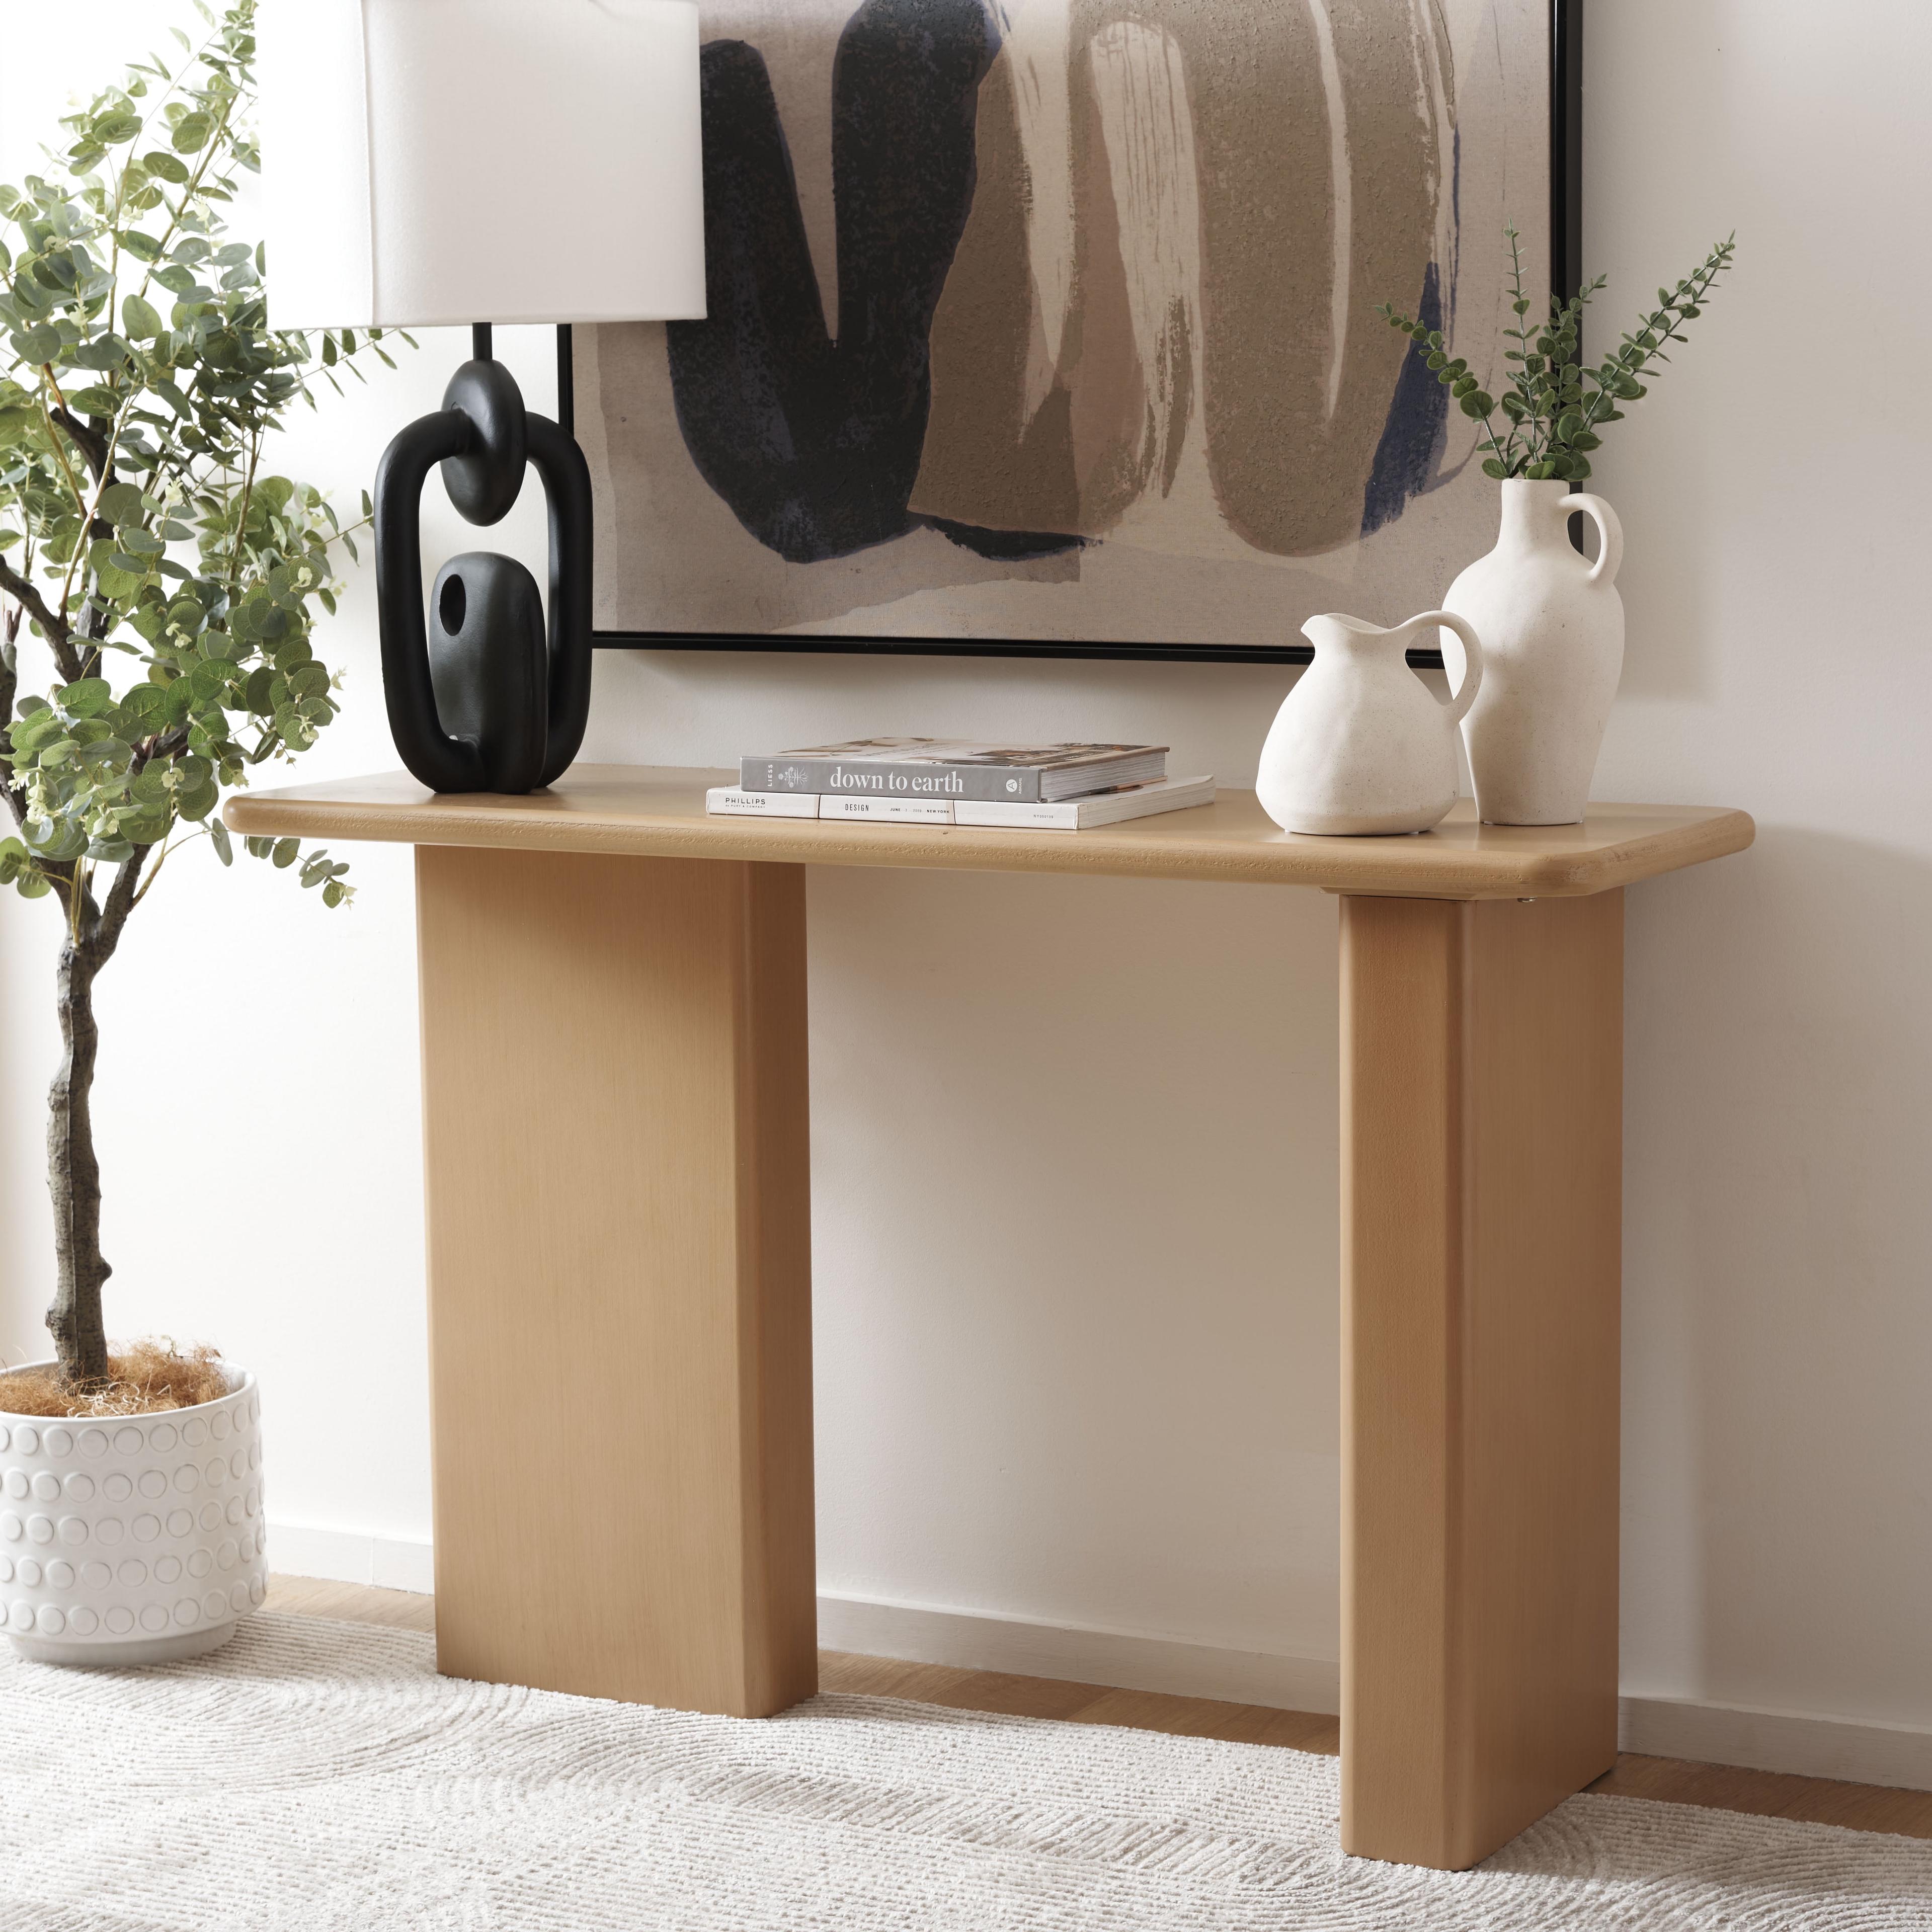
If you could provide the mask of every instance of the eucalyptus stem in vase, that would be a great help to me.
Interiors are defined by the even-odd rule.
[[[1615,584],[1624,546],[1616,512],[1600,496],[1572,492],[1588,476],[1603,428],[1623,418],[1622,404],[1642,399],[1685,323],[1698,319],[1719,276],[1732,266],[1736,237],[1721,241],[1623,336],[1618,347],[1592,367],[1581,359],[1582,327],[1588,303],[1606,284],[1600,276],[1566,299],[1551,296],[1546,320],[1532,325],[1517,230],[1504,230],[1510,252],[1514,324],[1504,329],[1507,380],[1492,395],[1443,334],[1384,303],[1376,312],[1408,337],[1486,441],[1482,471],[1502,485],[1501,530],[1496,548],[1461,572],[1442,604],[1473,625],[1481,639],[1484,677],[1462,724],[1480,818],[1488,824],[1550,824],[1580,821],[1621,674],[1624,614]],[[1570,547],[1568,520],[1580,512],[1596,524],[1600,546],[1592,563]]]
[[[1376,310],[1394,328],[1413,338],[1439,382],[1449,388],[1465,415],[1480,422],[1492,452],[1480,466],[1492,479],[1580,482],[1592,474],[1588,453],[1600,446],[1598,428],[1624,417],[1618,404],[1639,400],[1648,392],[1642,376],[1670,358],[1664,344],[1685,340],[1680,324],[1697,318],[1718,278],[1732,263],[1736,236],[1714,245],[1702,262],[1672,290],[1658,289],[1658,305],[1600,365],[1587,368],[1580,360],[1581,323],[1588,303],[1607,284],[1600,275],[1565,301],[1551,296],[1548,321],[1534,327],[1524,325],[1533,304],[1525,292],[1519,230],[1504,230],[1510,251],[1515,325],[1503,332],[1516,346],[1503,350],[1503,360],[1514,365],[1499,400],[1481,387],[1464,358],[1449,356],[1443,334],[1382,304]],[[1496,418],[1498,410],[1508,422],[1499,437]]]

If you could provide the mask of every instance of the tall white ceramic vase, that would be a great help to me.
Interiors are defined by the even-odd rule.
[[[1444,608],[1468,620],[1483,640],[1482,686],[1462,725],[1480,818],[1487,824],[1535,825],[1576,823],[1583,818],[1599,751],[1620,677],[1624,642],[1624,611],[1614,584],[1623,553],[1622,528],[1612,508],[1598,496],[1572,494],[1563,482],[1510,479],[1502,483],[1501,531],[1496,548],[1459,575],[1444,600]],[[1593,519],[1600,536],[1600,555],[1592,564],[1570,544],[1568,519],[1580,511]]]

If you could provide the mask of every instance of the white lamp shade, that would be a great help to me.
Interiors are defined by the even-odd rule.
[[[282,329],[702,318],[705,304],[698,15],[695,0],[260,0],[256,19],[269,322]]]

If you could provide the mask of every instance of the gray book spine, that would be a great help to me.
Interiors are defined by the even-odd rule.
[[[748,758],[741,759],[740,787],[745,790],[1028,804],[1040,802],[1039,769],[916,763],[846,762],[836,760]]]

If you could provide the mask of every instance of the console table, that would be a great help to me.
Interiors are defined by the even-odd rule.
[[[1322,840],[1276,831],[1249,793],[1222,792],[1214,805],[1078,834],[706,817],[703,793],[728,772],[580,766],[542,795],[433,796],[401,774],[231,798],[226,820],[239,834],[408,843],[417,847],[440,1667],[451,1675],[753,1718],[782,1710],[816,1690],[804,866],[1103,874],[1315,888],[1341,895],[1343,1377],[1342,1844],[1352,1853],[1444,1868],[1471,1865],[1611,1766],[1616,1753],[1622,888],[1748,846],[1753,821],[1737,811],[1610,805],[1563,828],[1480,827],[1466,804],[1424,836]]]

